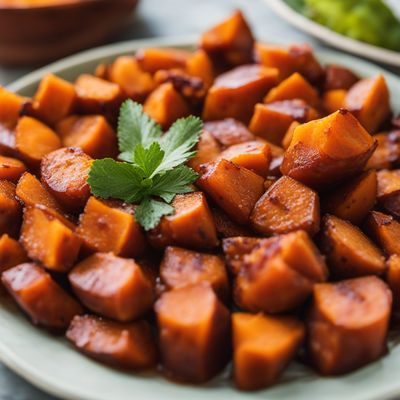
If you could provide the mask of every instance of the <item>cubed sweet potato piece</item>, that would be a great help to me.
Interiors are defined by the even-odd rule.
[[[210,379],[223,369],[228,361],[230,350],[230,313],[218,299],[215,293],[208,284],[199,284],[169,291],[164,293],[155,304],[155,308],[159,329],[159,342],[163,369],[170,378],[196,383],[204,382]]]
[[[0,86],[0,125],[4,125],[6,128],[13,129],[16,124],[19,117],[24,104],[27,100],[27,99],[17,94],[11,92]]]
[[[400,256],[397,254],[392,254],[387,261],[387,267],[386,280],[389,287],[392,293],[393,297],[393,308],[396,318],[400,310]]]
[[[228,18],[204,33],[200,39],[200,47],[204,50],[217,62],[221,62],[228,65],[233,66],[249,63],[252,61],[253,57],[252,53],[253,49],[254,39],[250,28],[242,13],[237,10]]]
[[[195,192],[182,195],[177,195],[173,200],[172,205],[175,209],[175,214],[163,217],[157,227],[149,232],[148,236],[152,245],[157,248],[164,248],[170,245],[180,246],[195,249],[202,249],[213,248],[218,245],[218,240],[214,221],[205,196],[202,192]]]
[[[223,159],[217,162],[204,165],[201,169],[201,175],[196,184],[203,190],[236,222],[240,224],[245,224],[249,221],[250,214],[255,204],[264,192],[263,182],[263,178],[251,171],[245,168]]]
[[[367,215],[370,210],[374,207],[377,197],[377,176],[375,170],[370,170],[361,174],[344,185],[327,195],[323,202],[323,209],[327,212],[357,225],[361,223]]]
[[[345,108],[346,104],[345,100],[347,95],[347,91],[343,89],[333,89],[327,91],[323,93],[322,98],[322,107],[326,112],[330,114],[342,108]]]
[[[323,87],[324,91],[336,90],[340,89],[347,90],[351,88],[359,79],[350,69],[334,64],[330,64],[325,67],[325,73]]]
[[[238,224],[231,219],[219,206],[213,205],[211,209],[213,215],[218,237],[223,238],[228,238],[236,236],[247,236],[252,234],[250,229],[244,226]]]
[[[277,81],[278,71],[272,68],[268,68],[258,65],[243,65],[218,76],[215,80],[213,85],[208,92],[203,111],[203,119],[207,121],[228,118],[234,118],[247,124],[251,118],[255,104],[260,102],[269,89],[275,85]]]
[[[285,150],[289,147],[293,137],[295,129],[301,124],[297,121],[293,121],[289,126],[282,140],[282,144],[281,144],[284,150]]]
[[[381,357],[386,351],[386,339],[391,309],[392,297],[390,290],[384,282],[373,276],[369,276],[332,283],[317,284],[314,288],[314,298],[308,321],[308,351],[314,365],[319,372],[325,375],[336,375],[346,373],[361,367]]]
[[[158,357],[156,345],[151,327],[147,321],[141,320],[129,323],[120,323],[89,315],[74,317],[66,333],[67,339],[72,342],[77,349],[86,355],[98,361],[113,367],[136,371],[151,368],[156,366]]]
[[[33,98],[33,109],[37,115],[49,125],[54,126],[56,123],[70,114],[73,108],[76,96],[74,85],[52,74],[47,74],[41,81],[38,89]]]
[[[43,159],[41,165],[41,178],[43,183],[60,204],[68,210],[72,212],[78,212],[83,209],[90,195],[90,188],[88,182],[88,174],[93,160],[79,148],[62,148],[46,155]]]
[[[223,260],[221,256],[196,252],[176,247],[167,247],[165,251],[163,259],[160,266],[160,277],[167,290],[175,289],[190,285],[206,282],[210,284],[213,289],[221,300],[226,301],[229,295],[229,286],[226,268]]]
[[[79,224],[76,232],[83,241],[83,248],[86,253],[101,252],[113,252],[115,255],[125,257],[135,257],[143,254],[146,249],[146,240],[144,234],[135,219],[134,210],[127,207],[119,206],[116,204],[108,202],[104,202],[94,197],[90,197],[80,218]]]
[[[148,97],[144,104],[143,109],[149,116],[160,124],[165,129],[178,119],[190,115],[190,110],[184,99],[175,89],[171,82],[167,82],[157,87]]]
[[[22,211],[20,203],[16,200],[16,188],[14,184],[6,180],[0,180],[0,235],[7,234],[15,238],[18,234],[21,223]]]
[[[303,78],[303,76],[296,72],[273,88],[267,94],[264,99],[264,103],[270,103],[278,101],[294,99],[301,99],[312,106],[318,106],[319,102],[318,92],[312,85]]]
[[[234,292],[234,298],[237,305],[245,310],[255,312],[262,311],[268,313],[282,313],[296,308],[302,305],[311,294],[313,286],[316,282],[324,282],[327,277],[327,270],[324,260],[305,231],[297,231],[267,240],[261,246],[257,246],[252,252],[244,257],[242,265],[235,279]]]
[[[0,179],[5,180],[3,179],[16,183],[24,172],[26,171],[26,167],[24,163],[17,159],[9,157],[1,156],[0,154]]]
[[[200,49],[190,55],[186,62],[186,71],[189,75],[200,78],[203,82],[207,90],[212,84],[214,79],[214,70],[212,62],[210,58],[204,50]]]
[[[145,314],[152,306],[154,299],[154,289],[152,284],[140,267],[133,259],[120,258],[110,253],[96,253],[78,264],[69,272],[69,280],[75,293],[84,305],[89,309],[100,315],[114,319],[123,322],[133,320]]]
[[[19,119],[15,132],[15,148],[21,158],[30,166],[35,168],[39,166],[42,159],[45,155],[61,147],[61,141],[57,134],[47,126],[35,119],[27,116],[24,116]]]
[[[95,159],[106,158],[116,158],[118,154],[117,138],[113,129],[102,115],[79,116],[76,115],[65,118],[58,123],[56,128],[57,132],[60,136],[63,147],[80,147],[84,153]]]
[[[17,240],[13,239],[6,234],[3,234],[0,238],[0,272],[2,272],[17,265],[21,264],[28,261],[27,254],[22,246]]]
[[[360,229],[349,222],[338,218],[334,216],[327,215],[323,220],[321,231],[321,248],[326,257],[331,274],[336,278],[351,278],[375,274],[382,275],[385,271],[385,261],[382,253],[378,247],[364,235]]]
[[[395,130],[388,133],[386,132],[380,133],[373,136],[376,140],[378,144],[374,152],[369,159],[365,168],[368,169],[390,169],[399,166],[400,154],[400,130]]]
[[[318,194],[306,186],[287,176],[284,176],[274,183],[257,202],[252,212],[250,219],[253,228],[261,234],[268,236],[275,234],[281,234],[291,232],[299,229],[303,229],[311,235],[318,233],[320,220],[320,204]]]
[[[47,209],[43,206],[37,205],[38,206],[29,207],[24,210],[24,215],[20,239],[29,257],[30,258],[41,263],[50,270],[61,272],[65,272],[69,270],[77,259],[81,245],[81,240],[74,232],[74,226],[66,221],[66,219],[53,210]]]
[[[349,89],[346,98],[346,108],[353,113],[368,132],[375,133],[390,114],[390,96],[386,81],[383,75],[376,75],[378,76],[363,79],[358,82]]]
[[[198,142],[196,146],[196,155],[188,161],[188,166],[192,168],[196,171],[199,171],[202,164],[204,164],[215,161],[218,157],[222,151],[221,146],[211,133],[207,130],[203,129]]]
[[[352,114],[345,110],[340,110],[326,117],[300,125],[296,128],[290,145],[285,154],[281,168],[282,173],[291,177],[309,186],[316,187],[327,187],[346,178],[361,172],[376,146],[376,142],[360,124]]]
[[[255,390],[270,386],[278,380],[283,371],[296,354],[304,339],[305,331],[303,323],[294,317],[274,317],[261,314],[233,313],[232,320],[234,359],[234,383],[240,390]]]
[[[392,215],[396,217],[400,217],[400,170],[380,170],[377,174],[378,183],[377,194],[377,198],[380,205],[387,211]]]
[[[185,69],[186,63],[188,59],[191,55],[191,53],[185,50],[176,49],[172,48],[145,48],[137,51],[135,56],[138,63],[141,69],[152,74],[156,73],[159,70],[165,70],[179,68]]]

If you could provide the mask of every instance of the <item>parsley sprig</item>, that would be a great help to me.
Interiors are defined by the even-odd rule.
[[[127,100],[121,105],[117,131],[121,162],[108,158],[93,161],[88,180],[93,195],[106,199],[110,198],[119,199],[129,203],[139,204],[135,211],[136,220],[146,231],[154,228],[159,222],[162,216],[173,214],[174,208],[170,205],[176,194],[192,192],[191,184],[199,177],[195,171],[183,164],[195,155],[194,148],[199,139],[202,128],[202,121],[197,117],[191,116],[177,120],[165,134],[157,123],[144,113],[140,104]]]

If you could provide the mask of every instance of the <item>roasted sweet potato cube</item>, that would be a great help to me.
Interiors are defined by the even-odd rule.
[[[0,179],[5,180],[12,181],[10,182],[16,183],[24,172],[26,171],[26,167],[23,162],[17,159],[9,157],[1,156],[0,154]]]
[[[397,318],[400,310],[400,256],[397,254],[392,254],[387,261],[387,265],[386,280],[389,287],[392,293],[393,299],[393,308]]]
[[[207,121],[228,118],[233,118],[238,120],[247,124],[251,117],[255,104],[260,102],[269,89],[275,85],[277,81],[278,71],[272,68],[268,68],[258,65],[243,65],[218,76],[214,82],[207,95],[203,111],[203,119]]]
[[[76,96],[74,85],[52,74],[47,74],[41,81],[38,89],[33,98],[33,109],[37,115],[47,123],[52,126],[72,112]]]
[[[178,68],[185,69],[187,61],[191,55],[191,53],[187,51],[178,49],[170,48],[145,48],[137,51],[135,56],[138,63],[141,69],[152,74],[156,73],[159,70],[165,70]]]
[[[3,234],[0,238],[0,271],[2,272],[17,265],[21,264],[28,261],[27,255],[24,249],[20,243],[16,240],[10,237],[6,234]]]
[[[2,273],[1,278],[3,284],[11,295],[21,308],[29,317],[33,323],[54,332],[62,332],[68,328],[70,322],[74,316],[83,314],[83,310],[79,303],[59,286],[44,269],[34,263],[24,263],[7,270]]]
[[[0,235],[7,234],[15,238],[18,234],[21,222],[22,211],[20,203],[16,200],[16,189],[15,185],[11,182],[4,180],[0,180]]]
[[[78,264],[69,272],[69,280],[75,293],[84,305],[89,309],[100,315],[124,322],[136,319],[146,313],[152,306],[154,299],[154,289],[152,284],[140,267],[133,259],[120,258],[110,253],[96,253]]]
[[[94,197],[90,197],[80,218],[79,224],[76,232],[83,241],[83,249],[85,253],[102,252],[113,252],[115,255],[125,257],[135,257],[143,254],[146,249],[146,240],[144,234],[135,219],[133,208],[124,207],[118,203],[104,202]]]
[[[368,213],[375,205],[377,197],[377,176],[375,170],[370,170],[358,176],[329,194],[325,198],[323,202],[323,210],[342,219],[347,220],[354,224],[358,225],[364,220]]]
[[[321,231],[321,248],[326,257],[331,274],[336,278],[351,278],[375,274],[382,275],[385,271],[385,264],[383,255],[379,248],[375,246],[373,242],[368,239],[359,228],[346,221],[333,216],[327,215],[323,220]]]
[[[357,75],[349,69],[335,64],[330,64],[325,67],[325,73],[323,87],[324,91],[336,90],[340,89],[347,90],[351,88],[359,79]]]
[[[225,20],[204,33],[200,39],[200,47],[208,53],[217,62],[221,62],[228,65],[234,66],[252,62],[253,55],[252,55],[254,40],[251,30],[244,17],[240,11],[235,11],[230,17]]]
[[[92,358],[98,361],[116,368],[121,368],[129,370],[139,370],[151,368],[156,366],[158,357],[156,345],[151,327],[147,321],[141,320],[129,323],[120,323],[89,315],[74,317],[66,333],[67,339],[71,341],[79,351]]]
[[[347,91],[343,89],[332,89],[334,90],[329,90],[323,93],[322,100],[322,107],[326,112],[330,114],[342,108],[345,108],[346,104],[345,100],[347,95]]]
[[[73,231],[74,226],[68,222],[54,210],[46,209],[43,205],[25,208],[20,240],[30,258],[41,263],[50,270],[61,272],[65,272],[69,270],[77,259],[81,245],[81,240]]]
[[[318,94],[317,90],[298,73],[296,72],[273,88],[267,94],[264,99],[264,103],[270,103],[278,101],[294,99],[301,99],[312,106],[318,106],[319,102]]]
[[[250,214],[255,204],[261,196],[264,190],[263,185],[263,178],[251,171],[245,168],[223,159],[217,162],[204,165],[201,169],[201,175],[196,184],[203,190],[236,222],[240,224],[245,224],[249,221]]]
[[[157,248],[164,248],[170,245],[180,246],[195,249],[202,249],[213,248],[218,245],[218,239],[214,221],[205,196],[202,192],[195,192],[182,195],[177,195],[173,201],[172,204],[176,212],[172,215],[163,217],[157,227],[149,232],[148,236],[152,245]]]
[[[353,113],[369,133],[375,133],[382,123],[386,120],[390,113],[389,91],[385,79],[383,75],[377,75],[377,76],[361,80],[351,87],[346,96],[346,108]]]
[[[178,119],[189,115],[190,111],[189,107],[182,96],[175,89],[171,82],[166,82],[157,87],[149,96],[145,102],[143,107],[143,111],[160,124],[165,129]]]
[[[27,100],[27,99],[17,94],[11,92],[0,86],[0,125],[4,125],[6,128],[13,129],[16,124],[19,117],[24,104]]]
[[[373,136],[377,142],[377,146],[374,152],[371,156],[366,165],[365,169],[390,169],[399,165],[400,153],[400,131],[396,130],[388,133],[386,132],[377,134]]]
[[[204,382],[210,379],[223,369],[228,361],[230,353],[230,313],[218,299],[211,287],[206,284],[199,284],[169,291],[164,293],[155,304],[155,308],[159,330],[159,342],[163,369],[170,378],[196,383]]]
[[[104,158],[116,158],[118,154],[117,138],[113,129],[102,115],[78,116],[74,115],[61,120],[57,125],[56,129],[61,139],[63,147],[80,147],[84,153],[95,159]]]
[[[312,235],[318,232],[320,220],[320,206],[318,194],[306,186],[287,176],[284,176],[274,183],[258,201],[253,210],[250,218],[253,228],[260,233],[264,235],[282,234],[302,229]]]
[[[294,134],[295,129],[301,124],[297,121],[293,121],[289,126],[282,140],[282,146],[285,151],[288,147],[289,147]]]
[[[235,279],[234,298],[237,305],[245,310],[256,312],[261,311],[269,313],[282,313],[296,308],[302,305],[312,292],[313,285],[317,282],[325,281],[327,277],[327,268],[322,257],[305,231],[296,231],[264,242],[261,246],[256,247],[251,253],[244,257],[242,265]]]
[[[377,198],[380,205],[387,211],[392,215],[396,217],[400,217],[400,170],[380,170],[377,174],[378,183],[377,194]]]
[[[226,268],[223,260],[221,256],[196,252],[176,247],[167,247],[165,251],[163,259],[160,266],[160,277],[167,290],[175,289],[190,285],[194,285],[200,283],[209,283],[222,301],[227,301],[229,293],[229,286]]]
[[[74,212],[78,212],[82,210],[86,203],[90,195],[90,188],[88,182],[88,174],[93,160],[79,148],[62,148],[46,155],[43,159],[41,165],[41,177],[42,181],[46,187],[59,203],[69,211]]]
[[[222,150],[220,145],[211,133],[207,129],[203,129],[198,142],[196,146],[196,154],[193,158],[188,161],[188,166],[192,168],[196,171],[200,171],[200,166],[207,163],[212,162],[216,160],[220,154]]]
[[[345,110],[340,110],[326,117],[300,125],[296,128],[290,145],[285,154],[281,168],[282,173],[291,177],[309,186],[316,187],[328,187],[334,183],[339,182],[361,171],[376,147],[376,142],[360,124],[354,116]]]
[[[373,276],[369,276],[332,283],[317,284],[314,288],[314,298],[308,320],[308,333],[307,337],[309,354],[314,365],[319,372],[325,375],[336,375],[346,373],[361,367],[375,360],[383,355],[387,348],[386,341],[392,301],[392,295],[386,284],[378,278]]]
[[[218,206],[214,205],[211,209],[213,215],[218,237],[223,238],[228,238],[236,236],[247,236],[252,234],[250,229],[244,226],[240,225],[235,222]]]
[[[232,316],[233,343],[234,353],[234,381],[236,386],[242,390],[255,390],[270,386],[278,380],[283,371],[296,354],[304,339],[305,331],[303,323],[294,317],[274,317],[261,314],[235,313]]]
[[[207,89],[212,85],[214,78],[214,70],[212,61],[205,51],[200,49],[190,55],[186,62],[186,71],[189,75],[200,78],[204,84]]]

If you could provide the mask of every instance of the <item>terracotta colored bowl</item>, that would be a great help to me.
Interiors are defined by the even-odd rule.
[[[0,6],[0,63],[11,65],[28,65],[44,63],[57,59],[82,49],[97,45],[117,30],[128,19],[131,12],[137,4],[139,0],[71,0],[71,2],[57,5],[26,7],[14,7]]]

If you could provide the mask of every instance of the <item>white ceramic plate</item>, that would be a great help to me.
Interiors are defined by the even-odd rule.
[[[370,59],[379,63],[383,63],[394,66],[400,67],[400,52],[393,51],[358,41],[335,32],[307,18],[293,9],[283,0],[264,0],[266,4],[285,20],[299,29],[339,49]],[[400,5],[397,2],[397,7]]]
[[[194,387],[174,384],[155,374],[137,375],[119,372],[101,365],[85,357],[76,351],[62,338],[51,336],[44,331],[33,327],[17,308],[6,298],[0,298],[0,358],[9,367],[35,385],[48,392],[63,398],[85,400],[130,400],[135,398],[146,400],[197,400],[208,398],[215,400],[283,400],[287,399],[308,400],[314,399],[323,400],[349,399],[354,400],[384,400],[400,394],[400,381],[398,375],[400,360],[400,346],[392,340],[390,354],[366,367],[344,377],[325,378],[318,376],[310,370],[295,362],[284,375],[279,384],[269,389],[253,393],[238,392],[227,378],[229,371],[224,372],[225,379],[218,378],[206,385]],[[53,64],[30,74],[10,85],[10,89],[25,95],[31,95],[44,74],[51,72],[67,79],[74,79],[79,73],[92,72],[98,63],[110,61],[118,55],[130,53],[141,47],[152,46],[164,46],[191,47],[194,39],[147,40],[126,42],[84,52]],[[391,91],[395,110],[400,111],[400,83],[397,77],[373,65],[350,56],[331,51],[317,54],[323,63],[339,63],[349,67],[361,75],[368,76],[384,72]]]

